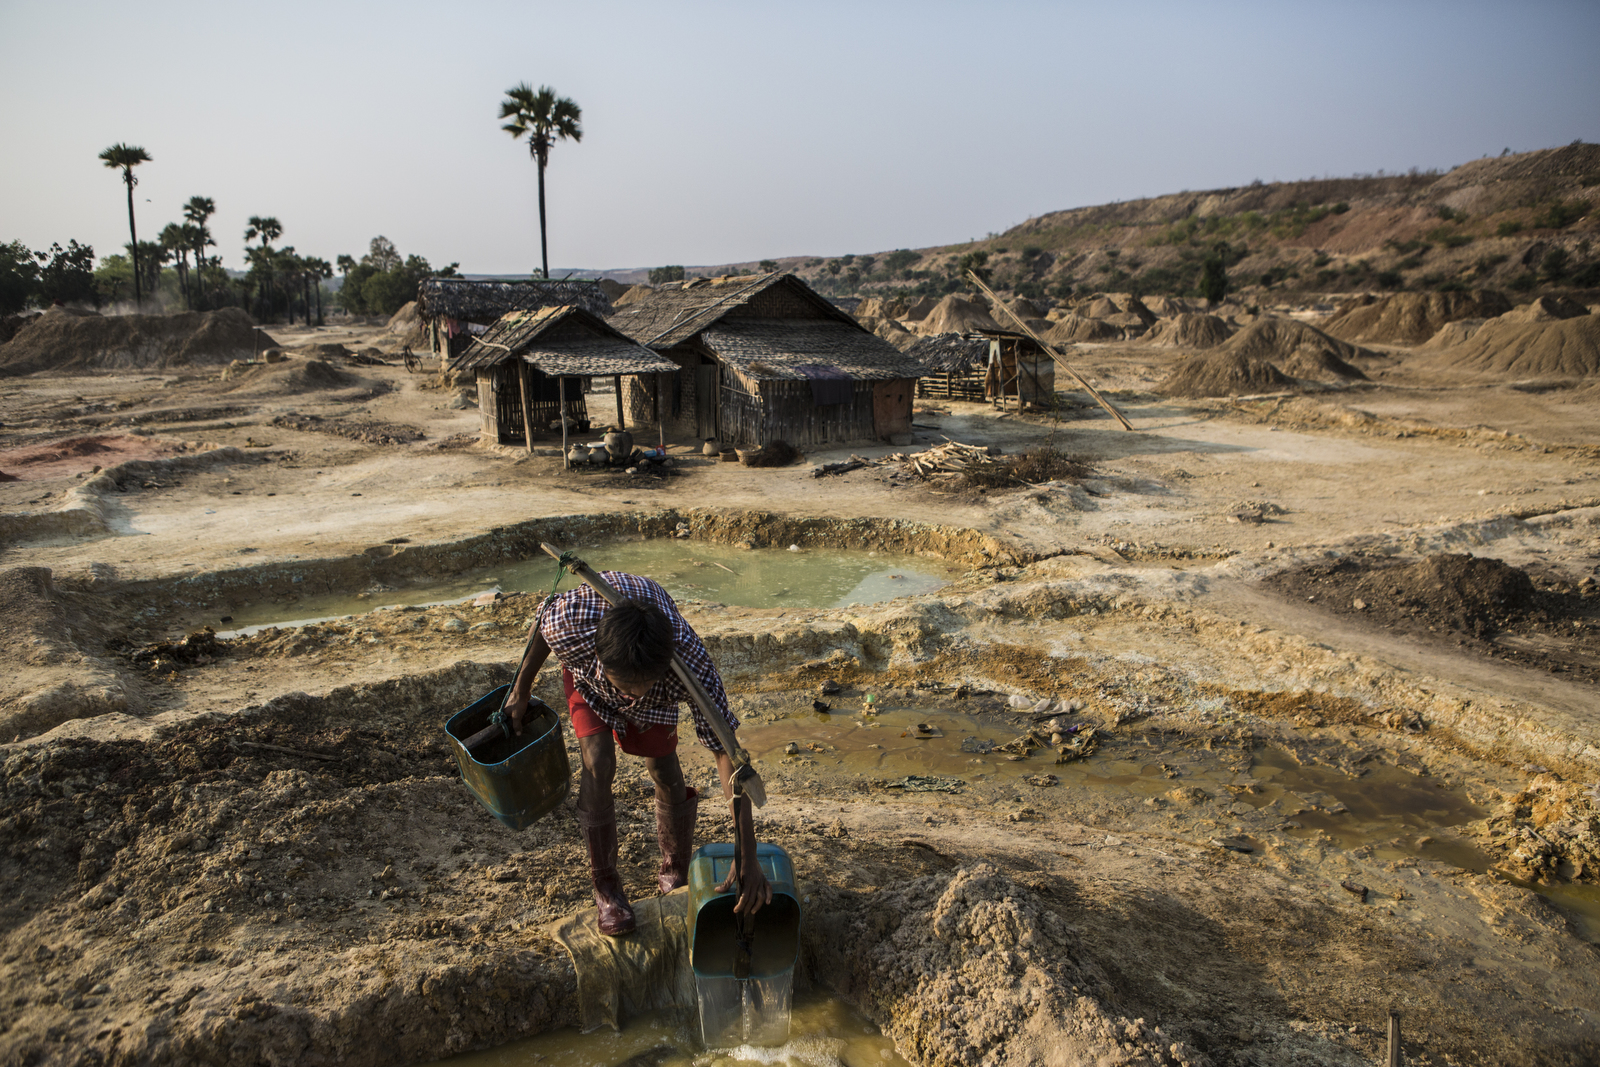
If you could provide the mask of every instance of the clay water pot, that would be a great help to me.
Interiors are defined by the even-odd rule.
[[[624,430],[612,430],[605,435],[604,440],[605,450],[613,460],[623,460],[631,456],[634,448],[633,434]]]
[[[702,455],[709,457],[716,457],[720,455],[721,450],[719,444],[716,439],[706,439],[702,449]]]
[[[590,450],[584,445],[579,443],[571,446],[567,455],[568,462],[575,464],[580,464],[588,462],[590,455]]]

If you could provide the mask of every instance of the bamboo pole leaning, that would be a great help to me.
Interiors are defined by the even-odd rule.
[[[1000,308],[1025,334],[1036,342],[1064,370],[1076,381],[1126,430],[1132,431],[1134,427],[1107,399],[1081,376],[1055,347],[1047,343],[1001,301],[976,273],[969,270],[968,277],[990,300],[992,306]],[[1021,405],[1019,395],[1019,410]]]

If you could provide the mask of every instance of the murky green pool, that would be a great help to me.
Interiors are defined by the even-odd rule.
[[[789,1040],[781,1046],[708,1049],[699,1046],[695,1019],[661,1012],[630,1021],[620,1033],[603,1029],[586,1035],[570,1028],[513,1042],[488,1051],[465,1054],[439,1062],[454,1067],[719,1067],[753,1064],[776,1067],[910,1067],[887,1037],[845,1001],[822,997],[797,997],[792,1011]]]
[[[816,548],[739,550],[735,547],[693,540],[649,539],[572,547],[595,569],[628,571],[656,579],[679,601],[715,602],[746,607],[812,609],[871,603],[938,590],[965,569],[937,559],[865,550]],[[228,627],[227,634],[248,633],[270,626],[304,625],[397,605],[425,606],[463,601],[488,591],[549,592],[558,572],[555,560],[543,556],[400,588],[305,596],[289,602],[263,602],[233,606],[199,622]],[[577,579],[565,577],[560,588],[571,588]]]

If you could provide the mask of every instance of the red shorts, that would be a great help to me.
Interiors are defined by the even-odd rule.
[[[631,724],[626,732],[611,731],[617,744],[625,753],[646,758],[660,758],[675,754],[678,741],[677,724],[657,724],[646,726]],[[563,686],[575,735],[580,739],[605,732],[611,729],[594,711],[582,695],[576,690],[569,672],[563,667],[562,674]]]

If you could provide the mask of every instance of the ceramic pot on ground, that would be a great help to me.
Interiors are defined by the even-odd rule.
[[[605,449],[613,461],[622,461],[630,457],[634,448],[633,434],[624,430],[612,430],[605,435],[604,440]]]
[[[570,463],[577,464],[586,463],[589,458],[589,449],[584,445],[580,443],[572,445],[566,457]]]
[[[720,453],[721,449],[717,440],[713,438],[705,440],[702,450],[703,455],[709,457],[717,457]]]

